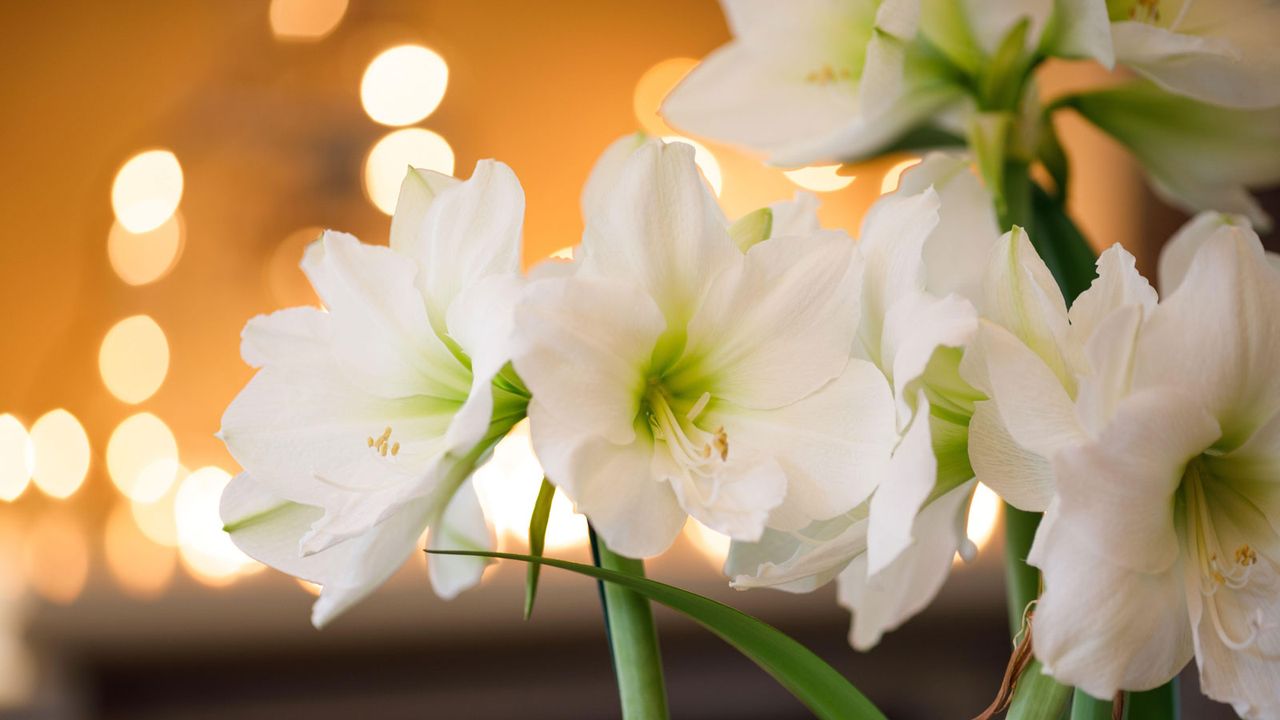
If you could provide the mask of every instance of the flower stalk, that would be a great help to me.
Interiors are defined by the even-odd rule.
[[[669,714],[657,634],[649,601],[640,594],[616,584],[600,582],[600,593],[624,720],[665,720]],[[598,567],[644,578],[644,561],[615,554],[592,530],[590,536],[594,563]]]

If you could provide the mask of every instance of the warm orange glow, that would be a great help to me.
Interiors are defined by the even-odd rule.
[[[265,282],[274,302],[281,307],[318,304],[318,299],[300,266],[306,247],[320,237],[323,232],[322,228],[312,226],[289,233],[272,252],[270,260],[264,267]]]
[[[114,271],[127,284],[137,286],[154,282],[164,277],[176,264],[182,250],[185,230],[181,212],[175,212],[171,217],[153,230],[134,234],[118,222],[113,224],[108,236],[108,257]]]
[[[319,596],[322,590],[322,586],[318,584],[305,580],[299,578],[295,578],[296,584],[309,594],[315,596]],[[425,556],[425,553],[417,553],[415,554]]]
[[[636,119],[645,131],[654,135],[668,135],[675,134],[675,130],[669,126],[659,114],[661,104],[665,97],[698,62],[696,59],[679,57],[661,61],[648,69],[637,82],[633,96],[633,107]]]
[[[394,131],[381,138],[371,149],[366,159],[364,173],[364,185],[367,196],[376,207],[387,215],[393,215],[398,198],[400,187],[409,166],[434,170],[452,176],[454,169],[454,153],[448,142],[437,133],[421,128],[407,128]]]
[[[794,170],[784,171],[784,175],[792,182],[800,187],[817,192],[829,192],[839,190],[849,186],[856,178],[852,176],[844,176],[836,174],[841,165],[825,165],[801,168]]]
[[[174,509],[175,500],[178,484],[174,483],[163,496],[152,502],[130,501],[131,514],[141,533],[154,543],[170,547],[176,547],[178,543],[177,530]],[[180,466],[175,476],[183,479],[189,472]]]
[[[19,497],[29,484],[34,467],[34,449],[30,436],[21,422],[11,414],[0,415],[0,500],[11,501]]]
[[[112,205],[118,222],[127,230],[134,233],[144,233],[158,228],[174,214],[182,197],[184,180],[181,167],[175,155],[167,150],[151,150],[134,155],[117,172],[112,189]]]
[[[443,98],[448,84],[448,65],[441,56],[428,48],[416,45],[403,45],[383,51],[366,68],[361,84],[361,100],[366,113],[375,121],[385,125],[402,126],[418,122],[430,115],[438,106]]]
[[[729,550],[731,542],[728,537],[709,528],[690,518],[685,525],[684,534],[699,552],[716,570],[720,570],[723,566]]]
[[[33,424],[30,435],[35,458],[33,477],[35,484],[46,494],[55,498],[66,498],[75,493],[83,484],[90,465],[90,446],[85,430],[77,418],[65,409],[57,409],[44,414]]]
[[[175,498],[174,509],[178,535],[179,550],[184,565],[196,579],[213,586],[227,585],[240,575],[258,570],[263,567],[239,551],[225,531],[219,513],[220,496],[232,476],[221,468],[209,466],[194,471],[181,482]]]
[[[176,553],[173,548],[155,543],[145,536],[134,522],[128,503],[118,503],[108,519],[105,531],[103,548],[108,567],[112,576],[125,592],[136,597],[147,599],[159,597],[171,583],[176,565]]]
[[[119,321],[105,335],[99,351],[99,369],[104,384],[113,395],[126,403],[137,404],[151,397],[164,382],[169,367],[169,348],[165,333],[153,319],[146,315],[135,315]]]
[[[89,572],[89,551],[86,538],[79,522],[71,515],[61,512],[55,512],[42,515],[30,529],[25,540],[23,556],[25,571],[30,586],[49,601],[60,604],[71,604],[83,590]]]
[[[330,34],[341,21],[347,9],[348,0],[272,0],[269,12],[270,24],[274,35],[281,40],[300,41],[314,41],[322,39]]]
[[[987,546],[993,536],[1000,517],[1001,501],[998,495],[984,484],[978,483],[970,506],[966,529],[966,533],[969,538],[980,550]]]
[[[902,174],[908,169],[920,163],[922,159],[916,158],[911,158],[902,161],[889,168],[882,177],[881,186],[881,194],[886,194],[894,191],[898,188]]]
[[[125,497],[142,503],[153,502],[165,494],[173,483],[179,469],[177,442],[168,426],[159,418],[151,413],[143,412],[131,416],[120,423],[113,432],[108,442],[106,457],[108,473],[116,486]]]
[[[486,514],[505,541],[527,542],[530,517],[538,495],[543,475],[542,469],[532,449],[527,421],[521,421],[495,448],[492,459],[475,474],[475,484]],[[585,518],[573,512],[572,503],[558,491],[553,499],[545,537],[545,547],[550,550],[577,546],[587,542],[587,529]]]
[[[695,153],[694,161],[717,196],[721,194],[723,182],[720,164],[710,150],[700,143],[691,139],[676,135],[662,137],[665,142],[680,142],[693,146]]]

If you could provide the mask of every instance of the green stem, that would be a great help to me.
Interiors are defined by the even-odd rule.
[[[1010,707],[1005,720],[1060,720],[1071,694],[1071,689],[1058,683],[1048,676],[1043,674],[1041,664],[1034,659],[1024,670],[1018,681]]]
[[[1007,160],[1004,165],[1001,175],[1000,202],[997,207],[1001,231],[1007,231],[1014,225],[1020,226],[1034,237],[1034,218],[1031,201],[1032,191],[1032,182],[1030,178],[1030,168],[1026,163],[1014,160]]]
[[[1113,702],[1109,700],[1100,700],[1079,689],[1075,689],[1072,702],[1070,720],[1111,720],[1113,711]]]
[[[1039,513],[1025,512],[1005,503],[1004,509],[1005,529],[1005,560],[1007,607],[1009,626],[1012,635],[1016,637],[1021,631],[1026,608],[1039,595],[1039,572],[1026,563],[1026,559],[1033,541],[1041,517]]]
[[[624,720],[666,720],[669,716],[658,638],[649,601],[639,594],[613,583],[602,583],[600,589],[606,624]],[[640,577],[645,575],[643,561],[622,556],[613,552],[591,531],[593,557],[598,567]]]
[[[1125,715],[1126,720],[1177,720],[1180,715],[1180,707],[1178,691],[1178,678],[1175,677],[1167,683],[1157,688],[1147,691],[1127,693]]]

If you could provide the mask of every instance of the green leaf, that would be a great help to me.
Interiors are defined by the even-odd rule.
[[[1146,691],[1126,693],[1125,710],[1125,720],[1177,720],[1180,715],[1178,688],[1178,678],[1176,677],[1160,687]]]
[[[619,585],[683,613],[730,644],[766,671],[803,703],[819,718],[837,720],[884,719],[884,715],[844,677],[802,645],[771,626],[719,602],[666,584],[597,567],[561,560],[498,552],[436,551],[436,554],[472,555],[546,564]]]
[[[1033,184],[1031,201],[1034,220],[1034,231],[1030,236],[1031,241],[1057,281],[1068,304],[1072,303],[1077,296],[1089,287],[1096,275],[1096,255],[1074,223],[1066,213],[1064,206],[1037,185]]]
[[[544,549],[545,534],[551,507],[555,492],[555,486],[544,477],[531,515],[528,540],[530,555],[534,557],[541,557]],[[524,619],[528,620],[531,616],[534,604],[540,572],[540,563],[532,563],[527,567],[524,612]]]
[[[1010,707],[1005,720],[1060,720],[1071,696],[1071,688],[1060,684],[1047,675],[1043,674],[1041,664],[1034,659],[1023,671],[1018,681]]]
[[[984,68],[979,78],[979,93],[986,109],[1013,111],[1017,108],[1020,92],[1030,59],[1025,55],[1026,39],[1030,25],[1030,18],[1024,18],[1012,26],[1002,40],[991,60]]]

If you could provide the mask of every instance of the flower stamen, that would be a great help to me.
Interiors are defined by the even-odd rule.
[[[392,428],[388,425],[377,438],[371,436],[367,438],[367,446],[382,457],[386,457],[389,452],[391,456],[396,456],[400,449],[400,443],[391,441]]]

